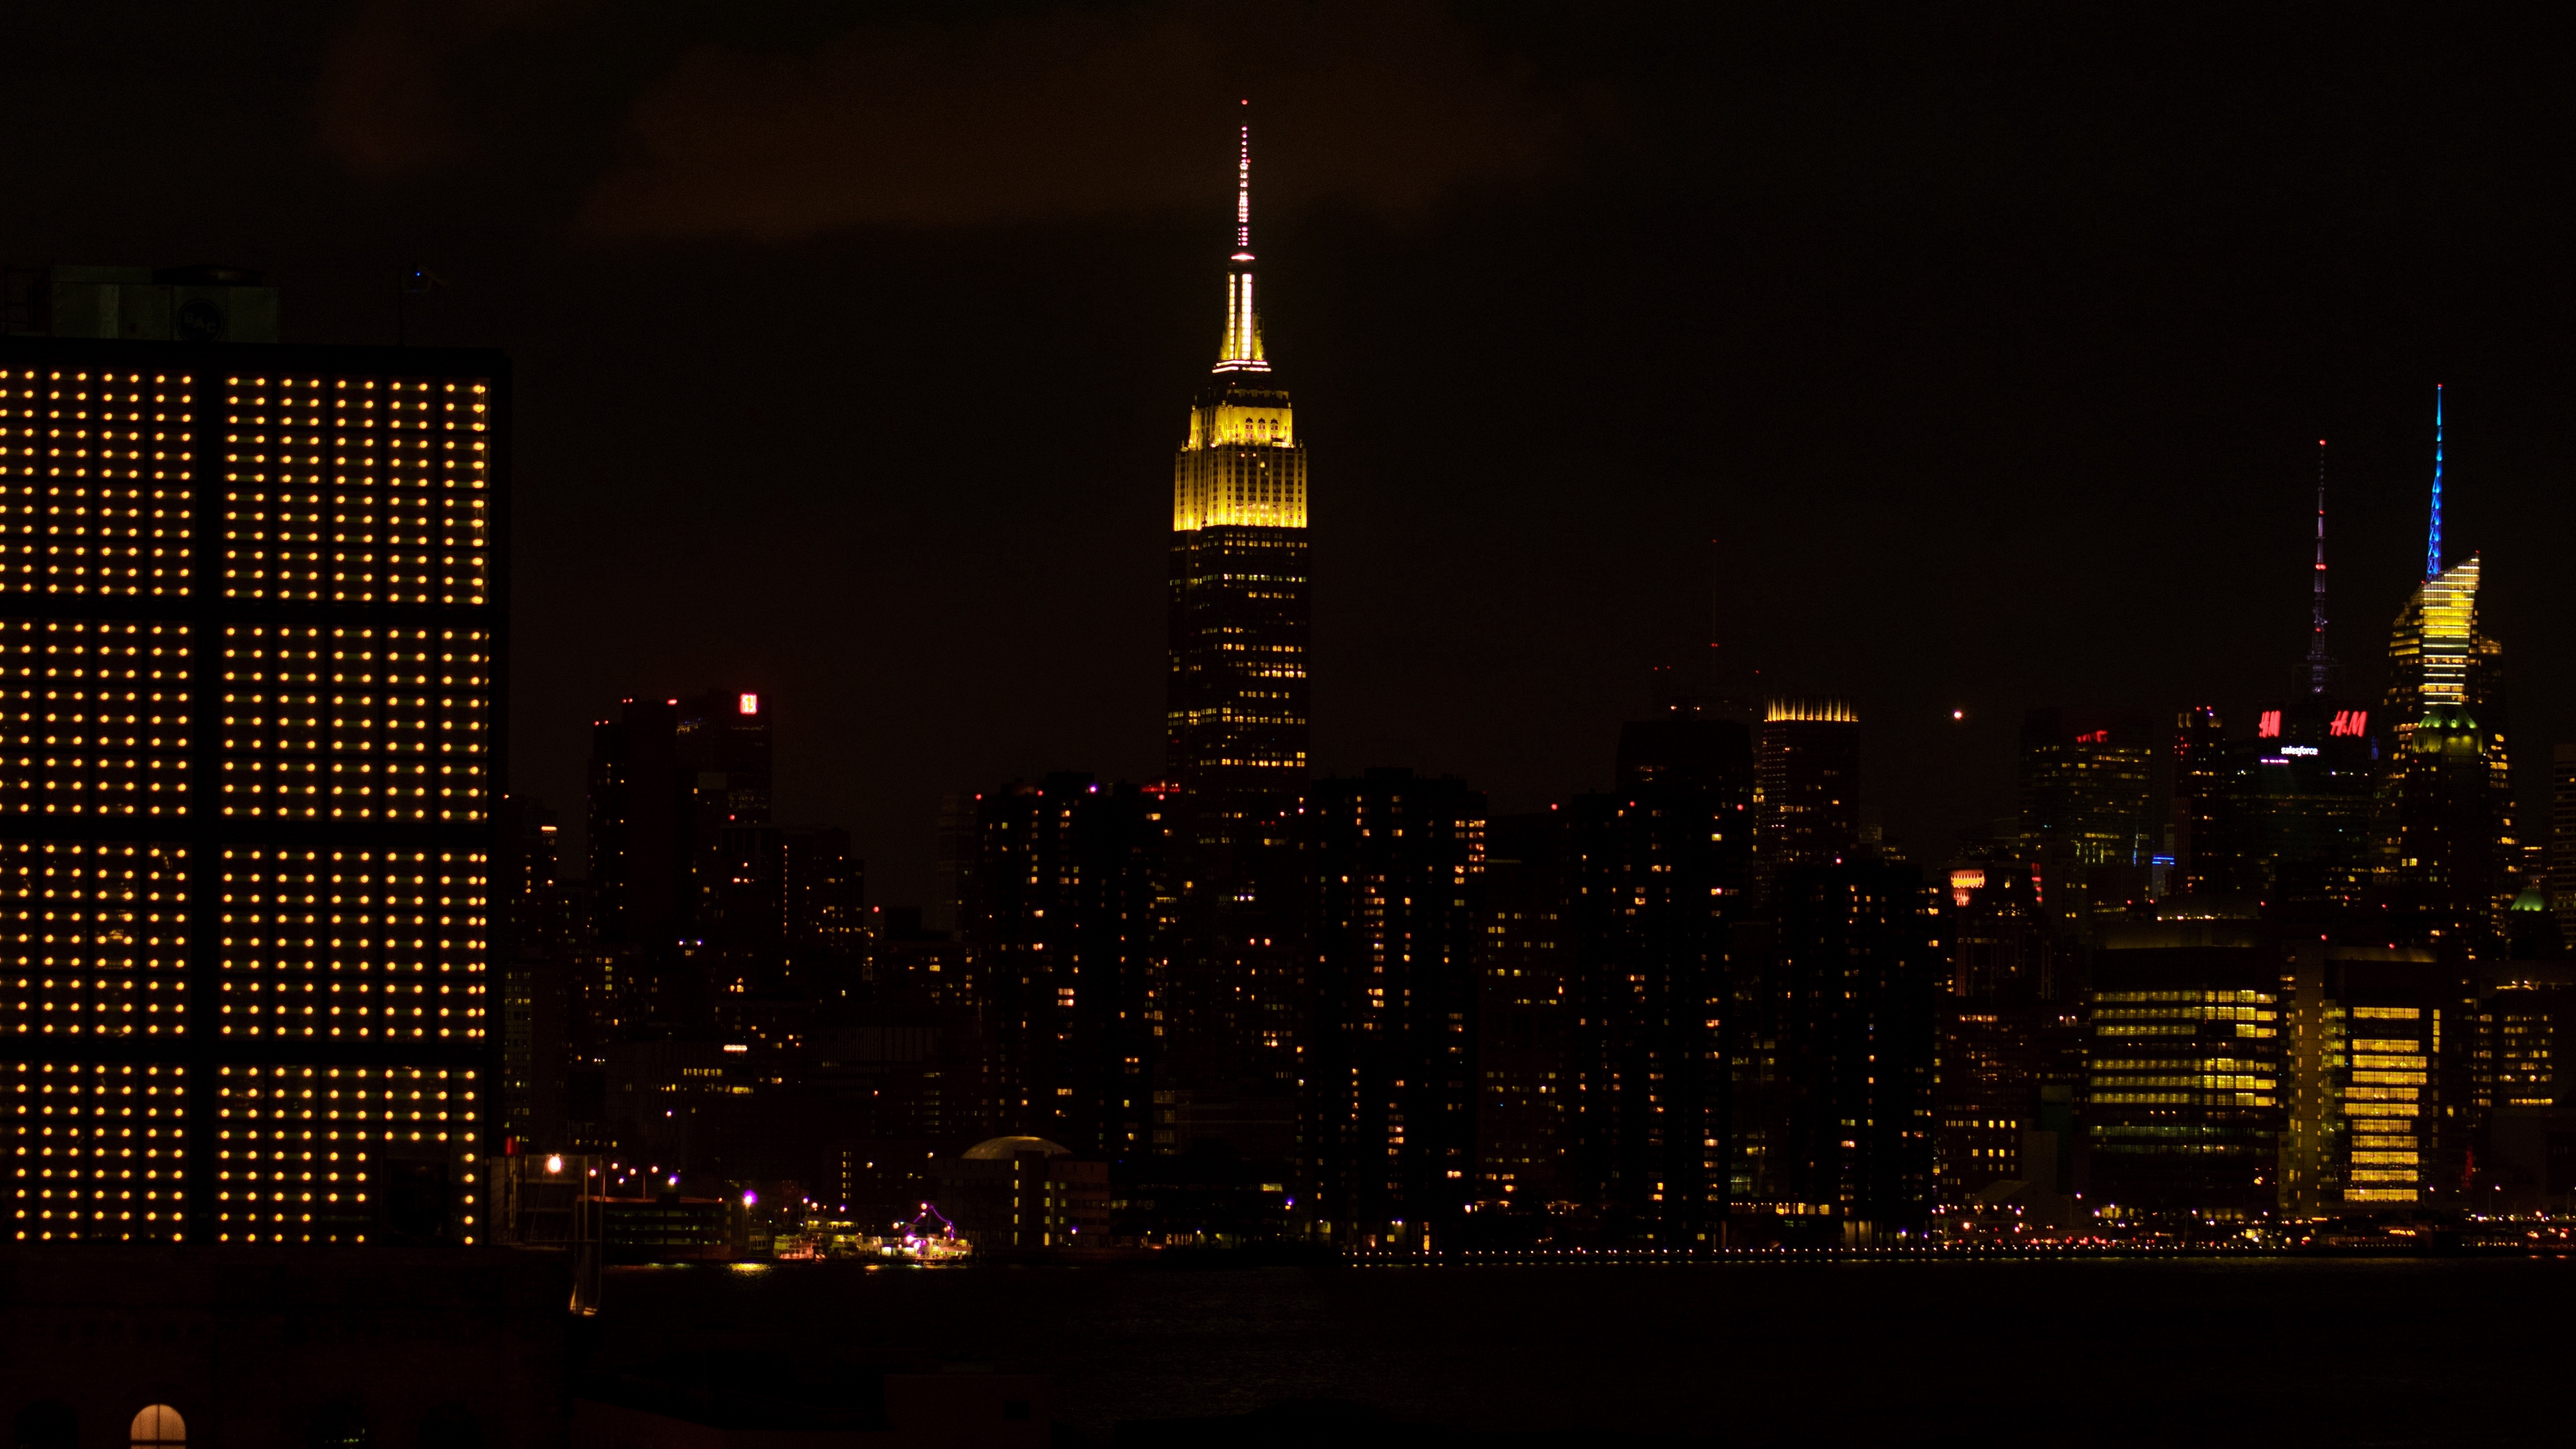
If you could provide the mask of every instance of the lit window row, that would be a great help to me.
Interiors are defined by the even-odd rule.
[[[240,627],[227,629],[223,726],[225,814],[313,819],[480,820],[486,815],[490,639],[483,631]]]
[[[177,1240],[183,1227],[182,1123],[185,1069],[176,1065],[14,1062],[0,1067],[7,1075],[10,1122],[9,1205],[16,1240]]]
[[[225,584],[227,597],[333,602],[480,605],[488,599],[488,482],[492,418],[489,385],[476,379],[227,378],[225,393]]]
[[[437,1212],[463,1223],[469,1243],[479,1238],[471,1162],[477,1142],[479,1086],[474,1071],[411,1067],[234,1066],[220,1069],[216,1081],[215,1221],[218,1242],[366,1242],[388,1194],[423,1190],[440,1195]]]
[[[186,624],[164,623],[0,619],[0,749],[63,748],[184,749],[190,630]]]
[[[0,590],[129,596],[179,595],[187,592],[189,527],[184,492],[193,468],[187,375],[98,370],[0,369]]]
[[[23,814],[177,816],[185,812],[189,648],[190,626],[174,623],[21,620],[0,620],[0,812]]]
[[[224,574],[228,596],[334,602],[481,605],[488,595],[488,505],[478,483],[387,480],[378,486],[299,494],[246,490],[226,493]]]
[[[237,849],[224,855],[220,920],[223,981],[218,1031],[226,1037],[480,1040],[487,1035],[488,858],[480,853]]]
[[[0,976],[0,1034],[76,1036],[180,1036],[185,1027],[186,851],[181,846],[131,843],[15,842],[0,845],[0,944],[6,944],[5,976]]]

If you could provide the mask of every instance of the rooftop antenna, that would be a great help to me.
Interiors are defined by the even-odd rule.
[[[2318,442],[2317,469],[2316,547],[2313,577],[2312,638],[2307,664],[2311,694],[2321,695],[2325,693],[2332,664],[2326,649],[2327,624],[2327,568],[2325,552],[2326,439]]]
[[[1250,176],[1248,97],[1239,102],[1246,120],[1239,128],[1237,211],[1233,251],[1229,259],[1227,324],[1219,361],[1214,370],[1219,373],[1239,371],[1268,372],[1253,285],[1255,258],[1249,242]]]
[[[2436,442],[2431,501],[2431,517],[2427,561],[2427,579],[2438,577],[2442,571],[2443,418],[2443,385],[2436,384]]]

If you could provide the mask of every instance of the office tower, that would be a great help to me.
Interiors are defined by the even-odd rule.
[[[1731,967],[1736,1042],[1760,1041],[1765,1057],[1758,1072],[1745,1072],[1741,1053],[1733,1112],[1750,1206],[1791,1217],[1820,1217],[1840,1222],[1846,1235],[1919,1226],[1932,1203],[1934,1184],[1934,1055],[1944,971],[1941,903],[1915,866],[1872,861],[1786,868],[1774,879],[1768,949],[1756,948],[1745,931]]]
[[[2063,848],[2079,868],[2144,865],[2150,847],[2149,812],[2152,749],[2142,722],[2130,717],[2075,717],[2051,708],[2028,711],[2022,733],[2019,788],[2022,839],[2026,845],[2043,850]]]
[[[2173,740],[2174,786],[2173,855],[2179,896],[2221,895],[2235,888],[2229,825],[2230,761],[2223,721],[2214,707],[2202,704],[2178,713]]]
[[[2044,902],[2063,927],[2078,929],[2092,909],[2146,899],[2156,836],[2151,807],[2154,743],[2146,722],[2133,716],[2074,716],[2053,707],[2028,711],[2021,734],[2019,794],[2021,843],[2042,869]]]
[[[1860,828],[1857,790],[1860,758],[1860,738],[1856,712],[1848,702],[1833,700],[1774,700],[1768,704],[1761,729],[1758,767],[1760,838],[1758,849],[1768,870],[1794,865],[1831,865],[1851,857],[1859,845]]]
[[[2480,561],[2474,557],[2420,583],[2392,628],[2391,679],[2385,705],[2391,741],[2379,817],[2380,859],[2375,884],[2411,940],[2430,942],[2438,931],[2486,950],[2503,934],[2503,914],[2520,887],[2514,873],[2519,857],[2507,767],[2500,646],[2477,625]]]
[[[483,1239],[476,1165],[491,1130],[497,1060],[486,959],[496,789],[503,759],[508,361],[492,352],[14,337],[0,339],[0,671],[13,765],[0,796],[0,896],[19,925],[0,1000],[0,1054],[13,1096],[7,1195],[14,1239],[287,1244]],[[202,322],[219,301],[167,299]]]
[[[1236,213],[1226,279],[1226,321],[1216,364],[1191,407],[1187,435],[1176,456],[1169,561],[1166,768],[1176,786],[1182,915],[1167,1090],[1248,1121],[1287,1122],[1300,1074],[1296,1030],[1302,953],[1294,941],[1298,910],[1291,823],[1308,765],[1307,472],[1288,393],[1265,354],[1249,231],[1249,127],[1245,127],[1238,161]]]
[[[1125,783],[1104,786],[1087,774],[1062,773],[976,796],[975,863],[964,931],[985,988],[984,1015],[997,1115],[992,1128],[1049,1138],[1087,1156],[1124,1158],[1149,1150],[1155,1041],[1162,1005],[1166,842],[1159,797]]]
[[[2124,1218],[2202,1215],[2227,1220],[2259,1215],[2275,1206],[2285,1105],[2280,956],[2251,921],[2187,920],[2110,926],[2093,958],[2088,1010],[2092,1034],[2086,1130],[2090,1152],[2089,1205]]]
[[[1715,1242],[1726,1216],[1727,1004],[1728,928],[1745,908],[1752,864],[1750,740],[1739,723],[1692,719],[1684,726],[1625,732],[1627,789],[1577,797],[1568,808],[1567,865],[1575,949],[1573,1095],[1564,1193],[1620,1237],[1677,1248]],[[1659,755],[1642,748],[1657,738],[1673,748]]]
[[[1565,823],[1560,811],[1497,818],[1488,825],[1484,928],[1474,1042],[1477,1056],[1477,1209],[1480,1214],[1544,1209],[1564,1196],[1559,1162],[1565,1152],[1573,1070],[1574,983],[1571,903],[1567,897]]]
[[[2278,913],[2285,909],[2302,919],[2323,919],[2358,908],[2371,880],[2375,848],[2372,825],[2381,772],[2369,712],[2325,694],[2304,694],[2256,708],[2254,737],[2229,746],[2228,804],[2235,883]]]
[[[2317,1218],[2411,1207],[2432,1200],[2445,1178],[2442,1162],[2462,1156],[2460,1139],[2471,1124],[2456,1072],[2445,1073],[2445,1028],[2455,1062],[2475,1025],[2460,1014],[2458,982],[2429,949],[2338,946],[2307,939],[2293,950],[2286,1015],[2289,1024],[2290,1112],[2282,1160],[2281,1210],[2292,1218]]]
[[[1379,1245],[1437,1243],[1457,1226],[1475,1199],[1477,1068],[1473,1047],[1484,930],[1485,801],[1455,778],[1420,779],[1407,769],[1372,769],[1360,778],[1319,780],[1308,792],[1306,823],[1313,918],[1306,934],[1313,954],[1304,1146],[1312,1214],[1337,1241]]]

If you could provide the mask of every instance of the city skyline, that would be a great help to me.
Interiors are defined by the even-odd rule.
[[[249,14],[29,9],[1,48],[0,655],[0,1405],[17,1449],[533,1449],[751,1438],[1005,1445],[2422,1441],[2545,1419],[2576,1233],[2576,588],[2556,549],[2576,532],[2576,289],[2563,278],[2567,21],[2397,9],[2183,21],[2147,13],[1184,0],[857,7],[293,0]],[[2380,1323],[2415,1328],[2387,1367],[2351,1348]],[[2237,1327],[2230,1372],[2180,1322]]]
[[[2555,340],[2570,325],[2544,228],[2554,92],[2479,85],[2537,50],[2511,22],[2385,17],[2325,30],[2249,22],[2219,58],[2150,37],[2103,47],[2093,22],[1952,28],[1911,19],[1831,37],[1797,17],[1460,18],[1402,6],[1327,43],[1320,11],[1292,11],[1256,57],[1213,43],[1213,73],[1148,87],[1129,120],[1064,124],[1037,151],[1067,179],[1031,181],[1006,129],[898,127],[942,163],[938,206],[609,226],[590,208],[634,128],[686,101],[722,136],[761,140],[725,95],[686,92],[681,56],[862,56],[881,37],[752,7],[727,29],[619,27],[598,16],[463,36],[321,5],[247,31],[192,19],[75,87],[50,63],[78,26],[36,20],[6,72],[31,115],[118,112],[174,146],[21,147],[7,260],[217,260],[264,268],[287,290],[290,338],[444,343],[507,346],[544,403],[523,429],[515,788],[564,807],[579,793],[587,720],[638,689],[673,695],[736,675],[779,702],[782,810],[848,823],[893,900],[926,896],[938,797],[975,781],[1073,766],[1140,781],[1159,772],[1163,473],[1180,430],[1159,399],[1203,371],[1240,96],[1264,115],[1266,327],[1296,375],[1333,504],[1316,512],[1316,766],[1340,774],[1392,763],[1474,779],[1507,809],[1608,781],[1607,735],[1647,698],[1649,672],[1705,644],[1713,572],[1725,638],[1801,694],[1851,695],[1872,722],[1863,788],[1889,828],[1922,849],[2003,803],[2021,708],[2263,698],[2305,652],[2314,440],[2331,438],[2336,636],[2358,692],[2377,661],[2349,643],[2393,617],[2421,564],[2430,384],[2449,389],[2450,548],[2483,550],[2521,671],[2524,738],[2576,733],[2558,662],[2576,613],[2544,551],[2576,521],[2557,476],[2572,396]],[[826,177],[837,195],[894,196],[887,174],[781,147],[762,184]],[[1000,76],[1061,83],[998,28],[960,18],[937,30]],[[998,373],[1045,372],[1010,408],[1055,460],[1035,470],[991,442]],[[1148,34],[1203,35],[1199,11],[1146,6]],[[1456,396],[1509,438],[1462,453]],[[1388,110],[1376,94],[1438,98],[1460,119]],[[1328,53],[1400,79],[1364,95]],[[1079,28],[1059,48],[1078,68],[1110,42]],[[939,102],[973,93],[953,69],[923,77]],[[396,278],[418,266],[442,284],[405,297]],[[2423,75],[2414,87],[2369,84],[2389,64]],[[2194,89],[2129,84],[2179,67]]]

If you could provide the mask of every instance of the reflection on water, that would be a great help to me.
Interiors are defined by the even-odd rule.
[[[705,1269],[612,1273],[600,1322],[602,1363],[718,1348],[982,1362],[1058,1375],[1062,1421],[1101,1443],[1119,1422],[1240,1414],[1323,1400],[1394,1421],[1482,1433],[1614,1433],[1750,1444],[1853,1445],[1935,1443],[2454,1444],[2465,1421],[2487,1438],[2558,1432],[2554,1388],[2576,1342],[2565,1312],[2576,1265],[2556,1260],[1910,1263],[1627,1269],[866,1270],[850,1264],[787,1265],[756,1277]]]

